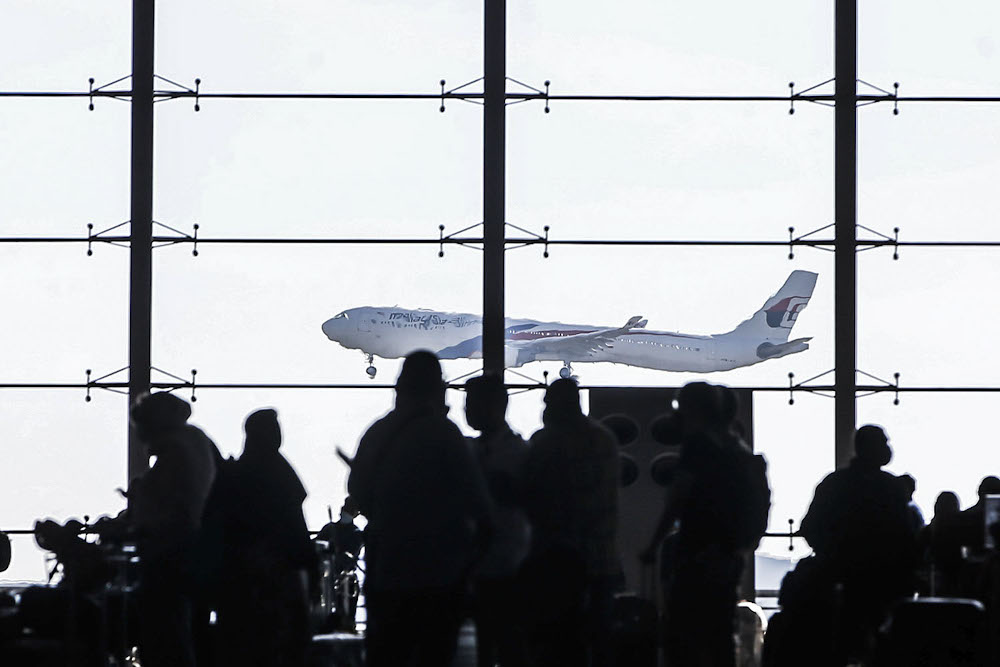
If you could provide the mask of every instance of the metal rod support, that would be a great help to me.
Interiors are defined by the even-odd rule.
[[[857,162],[857,0],[836,0],[835,7],[835,287],[835,464],[837,468],[846,466],[853,454],[853,441],[856,422],[856,334],[857,296],[856,292],[857,248],[856,176]]]
[[[504,319],[505,315],[504,291],[505,279],[505,136],[506,90],[506,0],[485,0],[484,37],[483,182],[483,315],[482,348],[484,372],[502,376],[505,363]]]
[[[151,370],[152,231],[154,111],[154,38],[155,0],[133,0],[132,51],[131,144],[131,182],[129,316],[129,379],[128,388],[129,406],[141,395],[149,391]],[[131,480],[148,468],[148,452],[130,424],[128,440],[128,479]]]

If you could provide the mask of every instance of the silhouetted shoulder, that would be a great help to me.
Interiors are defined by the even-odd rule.
[[[361,513],[367,516],[371,509],[373,486],[372,478],[377,460],[386,442],[390,439],[393,432],[399,428],[400,417],[393,412],[391,412],[372,424],[363,435],[359,444],[352,464],[347,483],[349,495],[354,498]]]

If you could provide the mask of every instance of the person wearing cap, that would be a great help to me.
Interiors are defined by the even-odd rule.
[[[458,426],[448,419],[439,359],[430,351],[418,351],[406,356],[396,384],[395,408],[373,424],[361,438],[348,481],[348,492],[368,521],[366,532],[366,574],[365,589],[368,619],[366,636],[367,664],[371,667],[396,667],[401,664],[434,667],[451,664],[463,615],[463,596],[470,572],[487,545],[492,528],[492,509],[482,475]]]
[[[532,613],[543,613],[535,621],[532,641],[539,664],[590,664],[596,667],[611,664],[610,645],[611,602],[622,573],[616,545],[618,492],[618,458],[615,437],[608,429],[582,412],[578,385],[571,379],[559,379],[549,386],[544,397],[543,428],[531,436],[524,472],[524,506],[532,527],[532,554],[525,566],[529,587],[539,594]]]
[[[139,398],[131,410],[131,418],[139,438],[157,460],[151,468],[131,481],[128,493],[128,508],[121,518],[134,531],[140,548],[139,593],[139,646],[142,663],[147,667],[188,667],[196,664],[192,631],[192,554],[201,524],[203,512],[216,475],[216,461],[221,458],[213,442],[198,428],[188,423],[192,407],[185,401],[165,391]]]
[[[832,580],[843,585],[843,601],[842,622],[836,648],[838,662],[864,658],[876,631],[893,600],[912,593],[915,588],[914,572],[917,562],[917,535],[908,507],[908,498],[898,478],[882,468],[893,459],[885,430],[875,425],[865,425],[857,430],[855,436],[855,455],[846,467],[829,474],[816,488],[814,497],[800,526],[800,533],[815,551],[818,561]]]

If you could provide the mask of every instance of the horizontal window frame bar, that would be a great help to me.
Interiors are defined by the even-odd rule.
[[[407,238],[341,237],[314,238],[304,237],[271,238],[267,237],[192,237],[154,236],[151,242],[174,245],[182,244],[215,245],[483,245],[483,237]],[[593,246],[677,246],[792,247],[834,247],[834,240],[814,239],[777,240],[637,239],[559,239],[532,237],[507,237],[504,243],[512,245]],[[856,245],[864,247],[953,248],[974,247],[981,248],[1000,247],[1000,240],[942,241],[896,241],[892,239],[857,239]],[[0,244],[62,244],[87,243],[126,244],[130,242],[130,236],[114,236],[72,237],[0,237]]]
[[[357,93],[309,91],[291,92],[204,92],[190,90],[162,91],[153,92],[154,101],[165,101],[174,99],[265,100],[445,100],[476,101],[484,100],[486,94],[473,92],[418,93],[404,92],[361,92]],[[509,101],[588,102],[734,102],[790,103],[795,102],[830,103],[836,101],[833,94],[780,95],[606,94],[549,94],[535,93],[506,93],[505,99]],[[1000,96],[980,95],[916,95],[900,96],[889,94],[860,94],[855,97],[857,103],[895,102],[899,103],[1000,103]],[[48,90],[43,91],[21,90],[0,91],[0,98],[113,98],[127,101],[132,95],[132,90],[105,90],[88,91]]]

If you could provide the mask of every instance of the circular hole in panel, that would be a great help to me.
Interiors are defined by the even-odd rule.
[[[650,475],[655,484],[666,487],[673,481],[675,470],[679,461],[680,455],[679,450],[661,454],[655,457],[650,463]]]
[[[640,428],[634,418],[624,414],[613,414],[603,417],[600,421],[605,426],[614,434],[620,446],[627,446],[637,441],[640,434]]]
[[[638,466],[634,458],[625,454],[619,454],[620,486],[624,488],[632,485],[638,480],[639,474]]]
[[[681,433],[679,415],[675,412],[671,411],[658,416],[651,421],[650,428],[650,434],[653,440],[658,443],[667,446],[680,445]]]

